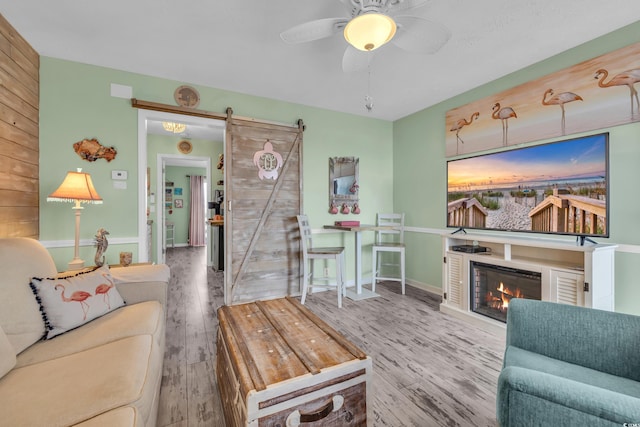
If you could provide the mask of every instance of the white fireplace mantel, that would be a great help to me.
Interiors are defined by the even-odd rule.
[[[504,329],[505,324],[485,316],[470,311],[470,263],[475,261],[541,273],[542,300],[614,311],[614,256],[617,245],[586,243],[582,246],[572,241],[528,236],[518,237],[479,233],[475,234],[448,234],[442,234],[443,250],[443,301],[440,306],[441,311],[467,320],[494,328]],[[487,253],[470,253],[454,251],[453,247],[459,245],[475,245],[489,248]]]

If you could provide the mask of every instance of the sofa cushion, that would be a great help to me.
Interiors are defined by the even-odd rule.
[[[500,425],[552,426],[568,426],[587,425],[591,426],[620,425],[640,419],[640,399],[603,388],[540,371],[516,366],[506,366],[501,372],[498,380],[497,399],[497,417]]]
[[[548,357],[543,355],[518,348],[514,346],[510,346],[506,349],[503,363],[505,367],[517,367],[529,369],[533,371],[542,372],[555,376],[596,387],[631,396],[640,399],[640,382],[602,372]]]
[[[115,426],[122,427],[140,427],[142,426],[140,418],[138,415],[134,407],[122,407],[110,411],[75,425],[75,427],[111,427]]]
[[[0,378],[4,376],[8,372],[16,365],[16,355],[14,350],[6,335],[0,326]]]
[[[34,277],[31,281],[31,286],[40,306],[45,325],[46,333],[45,338],[49,339],[84,324],[113,310],[125,304],[116,287],[107,264],[93,271],[85,272],[63,278],[40,278]]]
[[[123,283],[152,282],[168,282],[170,277],[170,268],[165,264],[155,264],[151,265],[139,265],[123,267],[115,267],[110,270],[116,284]]]
[[[0,419],[0,426],[12,427],[20,425],[53,427],[74,425],[121,406],[134,406],[141,416],[148,418],[153,405],[162,368],[162,352],[155,348],[151,335],[142,335],[127,338],[67,356],[20,368],[15,368],[0,381],[0,405],[3,415]]]
[[[2,238],[0,242],[0,270],[2,274],[0,281],[0,324],[17,354],[40,339],[45,333],[44,324],[37,303],[30,288],[29,284],[32,277],[54,277],[56,273],[56,267],[50,255],[41,243],[33,239],[23,238]]]
[[[40,341],[23,351],[17,358],[17,367],[25,366],[68,355],[96,347],[128,337],[145,334],[150,334],[158,345],[164,345],[165,328],[164,323],[164,313],[159,302],[155,301],[148,301],[142,303],[124,306],[82,326],[59,336],[52,340]]]

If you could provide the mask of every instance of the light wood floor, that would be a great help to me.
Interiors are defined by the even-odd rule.
[[[401,295],[398,284],[390,282],[377,285],[376,291],[382,296],[361,301],[344,300],[342,309],[338,309],[335,292],[315,293],[307,298],[306,306],[355,343],[373,359],[373,426],[405,426],[495,426],[495,392],[504,346],[504,337],[495,335],[440,312],[438,308],[440,297],[409,286],[405,296]],[[167,261],[171,268],[167,314],[167,346],[160,400],[158,426],[185,427],[208,426],[223,427],[224,423],[215,377],[215,344],[217,325],[216,310],[223,303],[222,274],[206,268],[206,248],[176,248],[168,250]]]

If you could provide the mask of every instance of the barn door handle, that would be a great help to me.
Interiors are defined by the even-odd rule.
[[[230,213],[231,209],[231,200],[228,200],[228,209],[227,209]]]
[[[332,412],[339,410],[344,405],[344,397],[341,395],[335,395],[320,408],[312,411],[303,413],[298,410],[296,410],[287,417],[286,424],[287,427],[297,427],[302,423],[308,423],[318,421],[324,419]]]

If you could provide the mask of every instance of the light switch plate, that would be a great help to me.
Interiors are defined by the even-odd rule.
[[[117,170],[113,170],[112,173],[112,179],[115,180],[126,180],[127,178],[127,171]]]
[[[127,183],[124,181],[114,181],[113,183],[113,187],[116,189],[120,189],[124,190],[127,189]]]

